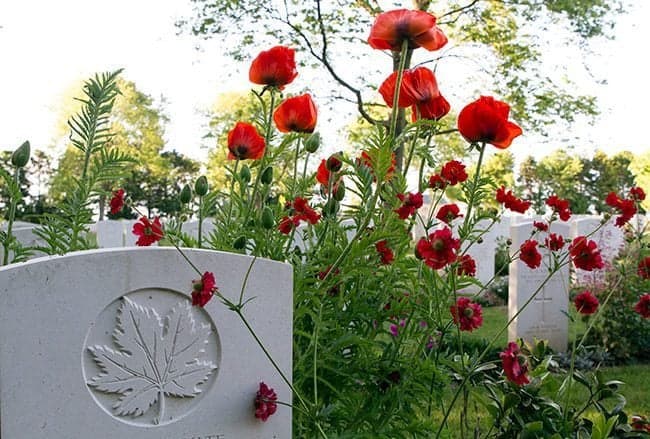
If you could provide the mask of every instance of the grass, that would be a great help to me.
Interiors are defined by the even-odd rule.
[[[637,364],[633,365],[610,367],[605,367],[601,369],[606,380],[618,380],[624,382],[621,392],[627,400],[626,412],[630,414],[637,414],[650,415],[650,364]],[[478,329],[470,333],[463,333],[463,339],[469,341],[491,340],[507,322],[507,307],[503,306],[483,308],[483,325]],[[586,328],[585,322],[578,318],[569,324],[570,344],[575,333],[582,334]],[[506,346],[508,338],[506,329],[496,340],[494,346],[501,348]],[[577,393],[576,398],[586,397]]]

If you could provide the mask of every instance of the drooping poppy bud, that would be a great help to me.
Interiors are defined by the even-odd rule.
[[[196,181],[195,183],[194,190],[196,194],[200,197],[204,196],[208,193],[209,187],[208,181],[206,176],[200,176]]]
[[[183,204],[187,204],[191,201],[192,197],[192,190],[189,184],[185,184],[180,193],[180,202]]]
[[[245,164],[242,168],[239,173],[239,177],[242,182],[246,184],[251,181],[251,173],[250,168],[246,165]]]
[[[268,230],[273,228],[275,224],[275,220],[273,212],[267,205],[262,211],[261,220],[262,227]]]
[[[273,166],[269,166],[262,172],[261,176],[261,180],[262,184],[269,185],[273,180]]]
[[[14,151],[11,156],[11,163],[14,167],[18,168],[22,168],[28,163],[30,156],[30,141],[26,141]]]
[[[312,134],[304,141],[305,150],[306,149],[309,153],[313,153],[317,151],[319,147],[321,142],[321,138],[320,133],[316,132]]]

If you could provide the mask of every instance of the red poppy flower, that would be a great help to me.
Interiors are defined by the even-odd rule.
[[[457,252],[460,247],[460,240],[452,237],[452,232],[450,228],[447,227],[437,230],[430,234],[428,238],[421,238],[417,243],[415,251],[416,257],[424,260],[425,264],[434,269],[439,269],[443,268],[447,265],[453,263],[457,257]]]
[[[327,161],[324,159],[322,159],[320,164],[317,170],[316,176],[316,180],[322,185],[328,188],[330,176],[330,172],[327,168],[327,164],[326,166]]]
[[[466,254],[459,259],[459,264],[457,272],[458,275],[464,275],[474,277],[476,274],[476,262],[470,255]]]
[[[552,233],[545,239],[545,243],[546,247],[552,251],[558,251],[563,248],[564,244],[564,240],[562,236],[554,233]]]
[[[636,201],[641,201],[645,200],[646,196],[645,192],[644,191],[641,187],[632,187],[630,190],[630,197]]]
[[[274,121],[279,131],[286,133],[290,132],[307,133],[313,133],[317,122],[317,109],[309,93],[297,96],[288,98],[281,103],[276,109],[273,115]]]
[[[514,138],[522,134],[521,128],[508,120],[510,108],[508,104],[487,96],[481,96],[480,98],[464,107],[459,114],[458,119],[458,128],[460,133],[468,142],[475,143],[482,142],[489,143],[500,149],[504,149],[510,146]]]
[[[113,192],[112,197],[110,201],[110,214],[114,215],[118,214],[122,209],[124,205],[125,197],[125,191],[121,188]]]
[[[520,260],[526,264],[529,268],[533,269],[538,268],[541,264],[542,259],[542,255],[538,252],[537,247],[538,243],[534,240],[526,240],[520,247]]]
[[[584,236],[575,237],[569,248],[569,252],[575,267],[587,271],[592,271],[595,269],[600,269],[604,268],[604,264],[599,250],[598,250],[596,242],[589,240]]]
[[[650,256],[647,256],[639,262],[637,270],[638,275],[642,278],[645,279],[649,279],[650,277]]]
[[[263,158],[265,147],[265,141],[254,126],[245,122],[238,122],[232,130],[228,134],[228,147],[229,151],[228,158],[230,160],[238,159],[240,160],[251,159],[255,160]]]
[[[429,179],[429,187],[433,189],[443,189],[447,186],[447,182],[438,174],[433,174]]]
[[[424,11],[401,9],[383,12],[377,16],[370,32],[368,43],[373,49],[400,51],[404,40],[408,41],[409,48],[414,49],[420,47],[433,51],[442,48],[447,42],[447,38],[444,34],[436,25],[436,17]]]
[[[296,197],[293,202],[293,208],[295,212],[294,218],[298,218],[299,220],[303,220],[308,222],[311,224],[315,224],[320,220],[321,215],[316,212],[313,208],[309,206],[308,201],[304,198],[300,197]]]
[[[462,297],[457,299],[456,304],[451,306],[450,309],[455,325],[459,325],[461,331],[468,331],[470,332],[480,327],[483,324],[482,311],[480,304],[472,302],[469,298]]]
[[[419,119],[439,120],[448,113],[450,109],[450,105],[446,99],[440,93],[434,73],[429,69],[425,67],[420,67],[413,69],[404,71],[398,100],[398,106],[403,108],[412,106],[412,121],[414,122]],[[384,99],[388,106],[392,108],[397,78],[397,72],[393,72],[380,86],[379,91]]]
[[[647,293],[642,295],[637,303],[634,307],[634,310],[644,318],[650,318],[650,294]]]
[[[452,160],[443,165],[441,169],[440,175],[448,184],[452,186],[467,180],[468,176],[465,170],[465,165],[458,161]]]
[[[272,415],[277,411],[277,395],[273,389],[267,386],[264,382],[260,382],[259,389],[257,392],[254,403],[255,411],[255,417],[265,422]]]
[[[373,161],[370,156],[366,151],[362,151],[360,156],[357,160],[357,164],[366,166],[372,171],[374,171],[374,165]],[[392,153],[391,160],[391,165],[387,171],[386,176],[384,180],[387,181],[391,179],[394,173],[396,165],[396,157],[394,153]]]
[[[195,306],[204,307],[211,299],[217,289],[214,274],[206,271],[199,280],[193,280],[192,283],[193,289],[192,294],[192,304]]]
[[[499,355],[502,361],[502,366],[508,380],[513,383],[520,386],[530,383],[529,379],[526,375],[528,372],[528,362],[525,356],[520,355],[520,349],[517,343],[509,342],[508,346],[505,351],[501,352]]]
[[[138,246],[149,246],[163,238],[164,234],[162,226],[159,217],[154,218],[153,222],[150,222],[148,218],[143,216],[133,226],[132,233],[139,237],[135,244]]]
[[[392,250],[388,246],[387,240],[381,240],[375,244],[376,251],[379,253],[381,262],[383,265],[387,265],[391,264],[394,260],[394,254]]]
[[[497,202],[504,205],[504,207],[514,212],[522,213],[522,214],[526,212],[532,203],[527,201],[522,200],[516,197],[511,190],[506,192],[504,186],[501,186],[496,193],[496,198]]]
[[[436,218],[441,221],[450,224],[454,219],[464,216],[459,213],[460,211],[459,207],[456,204],[452,203],[441,206],[437,213]]]
[[[406,194],[397,194],[397,196],[402,203],[402,205],[397,209],[395,211],[398,215],[400,219],[406,219],[411,216],[415,214],[417,210],[423,205],[423,197],[421,193],[410,193]]]
[[[564,221],[568,221],[572,213],[569,207],[569,201],[564,199],[560,199],[557,195],[551,195],[546,202],[546,204],[553,209],[554,213],[558,213],[560,220]]]
[[[574,304],[578,312],[584,315],[590,315],[595,313],[599,305],[599,301],[590,291],[586,290],[578,294],[574,299]]]
[[[616,209],[619,211],[620,215],[616,218],[615,225],[619,227],[622,227],[630,221],[637,212],[637,209],[635,199],[622,199],[618,197],[616,193],[611,192],[606,196],[605,202],[607,205]]]
[[[278,230],[283,234],[288,235],[293,229],[295,225],[293,220],[292,218],[288,216],[284,216],[280,221],[278,225]]]
[[[256,84],[271,86],[275,86],[282,90],[286,85],[292,82],[298,74],[296,69],[295,56],[295,50],[284,46],[276,46],[267,51],[263,51],[252,61],[249,72],[249,80]]]
[[[542,232],[548,231],[548,226],[546,223],[537,221],[534,221],[533,224],[534,227],[538,230]],[[498,201],[498,198],[497,199]]]

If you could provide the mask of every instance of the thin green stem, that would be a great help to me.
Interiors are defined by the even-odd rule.
[[[11,197],[10,206],[8,220],[5,245],[4,244],[3,265],[7,265],[9,261],[9,244],[12,238],[12,229],[15,218],[16,210],[18,201],[15,197]],[[19,187],[20,168],[16,167],[15,171],[13,176],[16,187]]]
[[[406,38],[402,44],[400,55],[400,62],[398,67],[395,87],[393,99],[393,105],[391,117],[390,131],[390,135],[396,136],[397,126],[399,107],[399,98],[403,74],[407,61],[409,52],[408,45],[408,41]]]
[[[420,127],[419,124],[416,128],[415,134],[411,143],[411,147],[408,155],[406,163],[404,165],[403,170],[403,174],[405,178],[408,173],[408,172],[414,153],[416,149],[417,140],[418,140],[420,132]]]
[[[237,172],[239,165],[241,159],[237,158],[233,170],[232,174],[232,178],[229,193],[229,204],[228,215],[226,221],[227,229],[230,224],[232,215],[233,205],[233,198],[235,181],[237,180]]]

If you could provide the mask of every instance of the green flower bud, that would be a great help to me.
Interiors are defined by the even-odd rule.
[[[335,217],[339,209],[339,202],[334,199],[330,199],[326,204],[323,209],[323,215],[327,217]]]
[[[275,224],[275,220],[274,215],[272,210],[268,206],[263,209],[261,217],[261,223],[264,228],[268,230],[273,228]]]
[[[195,183],[194,190],[197,195],[201,197],[206,195],[207,194],[209,189],[209,185],[206,176],[200,176],[196,181]]]
[[[336,201],[342,201],[345,196],[346,190],[345,183],[341,180],[335,187],[333,191],[333,196]]]
[[[245,236],[241,236],[235,240],[233,244],[233,248],[238,249],[236,250],[241,250],[245,248],[247,241],[247,240]]]
[[[28,163],[30,156],[30,145],[29,141],[25,141],[22,145],[15,150],[11,156],[11,164],[17,168],[22,168]]]
[[[272,166],[268,166],[263,172],[261,176],[261,182],[266,185],[268,185],[272,182],[273,178],[273,168]]]
[[[310,153],[312,153],[316,152],[319,148],[321,141],[320,133],[316,132],[309,137],[304,141],[304,145],[306,150]]]
[[[187,204],[191,201],[192,197],[192,190],[189,184],[186,184],[182,189],[180,193],[180,202],[183,204]]]
[[[242,182],[246,183],[250,182],[251,178],[251,173],[250,169],[247,165],[243,165],[239,173],[239,177]]]

